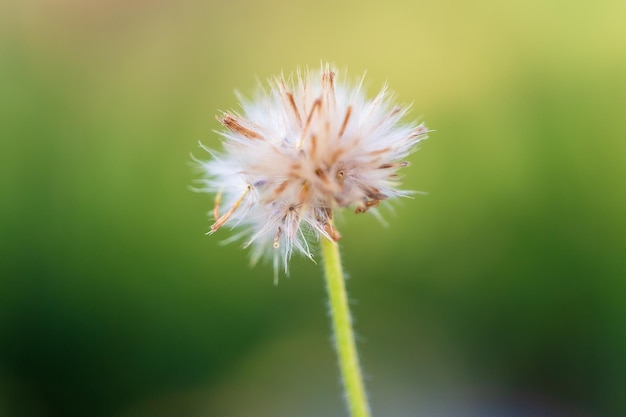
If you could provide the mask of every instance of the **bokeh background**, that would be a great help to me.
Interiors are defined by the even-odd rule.
[[[10,417],[133,417],[346,416],[330,335],[324,286],[319,266],[301,259],[294,260],[291,275],[275,286],[270,266],[248,267],[247,255],[237,244],[219,245],[227,233],[207,238],[212,197],[188,190],[198,175],[190,166],[191,156],[206,157],[197,142],[218,148],[216,112],[237,107],[234,91],[251,92],[259,79],[328,61],[358,77],[367,70],[368,91],[373,94],[387,81],[401,102],[413,102],[413,115],[435,130],[406,169],[406,188],[429,192],[382,211],[390,226],[384,227],[372,216],[344,215],[339,224],[360,349],[375,417],[530,416],[625,416],[626,404],[626,4],[622,1],[573,2],[557,1],[305,1],[25,0],[0,2],[0,415]]]

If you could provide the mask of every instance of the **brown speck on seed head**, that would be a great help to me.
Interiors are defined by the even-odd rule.
[[[367,197],[373,200],[383,200],[387,198],[388,197],[379,190],[379,189],[375,188],[371,187],[373,188],[365,188],[364,190],[366,194]]]
[[[300,191],[299,197],[299,201],[301,202],[305,202],[309,200],[310,199],[311,189],[310,185],[308,181],[304,181],[302,184],[302,187]]]
[[[405,167],[409,165],[409,162],[407,161],[401,161],[403,162],[389,163],[381,164],[378,168],[378,169],[382,169],[399,168]]]
[[[400,106],[396,106],[391,110],[390,115],[391,116],[398,114],[403,108]]]
[[[322,80],[323,86],[325,89],[334,91],[334,86],[335,72],[327,68],[322,74]]]
[[[212,233],[218,230],[224,225],[235,212],[251,190],[252,190],[252,185],[248,184],[245,189],[241,196],[236,200],[232,207],[219,218],[215,222],[210,228]],[[219,204],[221,200],[221,194],[216,200],[216,205],[214,209],[214,215],[218,213],[219,209]]]
[[[388,147],[384,147],[386,148],[379,149],[369,152],[369,155],[374,156],[382,155],[388,153],[391,149]]]
[[[290,182],[290,180],[284,180],[274,189],[273,194],[276,197],[283,193],[289,184]]]
[[[346,109],[345,115],[343,119],[342,124],[339,131],[338,136],[340,138],[343,136],[352,112],[352,106],[348,105]]]
[[[322,103],[320,97],[314,101],[314,102],[312,107],[309,112],[306,122],[297,145],[297,149],[300,149],[304,140],[308,134],[310,128],[311,122],[316,111],[320,108]]]
[[[332,223],[333,222],[329,222],[324,224],[324,229],[328,235],[334,242],[338,242],[341,238],[341,235]]]
[[[315,175],[323,182],[327,184],[331,181],[325,171],[321,168],[317,168],[315,171]]]
[[[317,136],[314,132],[312,135],[311,133],[310,146],[310,154],[312,158],[314,158],[318,155],[316,154],[317,146]]]
[[[328,68],[322,73],[322,85],[324,92],[325,90],[326,105],[330,111],[335,111],[336,106],[335,89],[334,80],[335,82],[335,73]]]
[[[285,95],[289,104],[289,106],[292,110],[296,118],[299,125],[300,126],[302,126],[302,120],[296,103],[293,94],[290,92],[285,92]]]
[[[253,130],[243,126],[242,121],[238,117],[231,115],[225,112],[222,117],[216,116],[217,120],[224,126],[230,130],[239,134],[249,139],[263,139],[262,135],[257,132]]]
[[[367,212],[370,208],[378,207],[381,201],[382,200],[367,200],[363,202],[363,205],[360,205],[355,208],[355,214],[359,214]]]

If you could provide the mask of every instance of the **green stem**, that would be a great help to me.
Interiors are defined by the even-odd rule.
[[[370,413],[359,363],[345,285],[338,245],[326,238],[322,237],[321,245],[326,278],[327,288],[330,304],[330,310],[337,354],[348,407],[352,417],[369,417]]]

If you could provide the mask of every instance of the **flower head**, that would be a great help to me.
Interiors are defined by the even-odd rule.
[[[206,176],[203,191],[217,193],[210,234],[227,225],[242,229],[234,238],[246,237],[246,246],[252,247],[252,263],[267,255],[273,258],[276,271],[281,260],[287,273],[289,260],[294,250],[312,258],[309,242],[323,237],[335,241],[341,238],[333,223],[333,210],[352,206],[357,214],[378,206],[382,200],[408,195],[407,191],[399,189],[398,169],[408,165],[405,159],[418,142],[426,138],[428,130],[423,124],[416,125],[401,121],[409,107],[394,106],[385,87],[374,99],[368,99],[362,90],[362,83],[351,84],[338,81],[335,73],[327,65],[318,73],[306,72],[287,79],[282,76],[269,80],[269,88],[263,89],[254,100],[242,100],[242,112],[225,112],[217,117],[225,129],[222,133],[224,150],[220,152],[209,150],[214,159],[200,164]]]

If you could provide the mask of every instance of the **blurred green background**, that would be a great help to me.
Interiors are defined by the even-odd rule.
[[[356,77],[366,71],[370,95],[387,81],[401,102],[414,102],[413,115],[435,130],[406,170],[406,188],[429,192],[384,211],[388,228],[371,216],[342,215],[339,224],[364,369],[374,416],[626,416],[626,2],[609,0],[594,2],[536,1],[305,1],[26,0],[0,2],[0,417],[345,416],[331,339],[320,267],[296,258],[290,276],[275,286],[269,266],[248,267],[247,255],[237,244],[219,245],[228,232],[207,238],[212,197],[188,190],[196,176],[189,156],[205,157],[197,142],[218,148],[215,113],[238,106],[233,91],[252,92],[258,79],[328,60]]]

